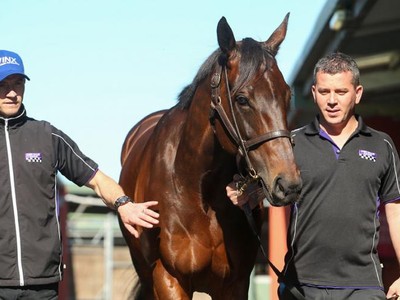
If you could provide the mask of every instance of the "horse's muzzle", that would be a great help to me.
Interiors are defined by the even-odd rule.
[[[268,199],[272,206],[283,206],[295,203],[299,200],[302,187],[302,181],[300,177],[290,180],[283,177],[277,177],[274,182],[273,187],[271,190],[271,199]]]

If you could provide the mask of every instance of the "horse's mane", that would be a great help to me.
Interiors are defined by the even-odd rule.
[[[255,77],[260,68],[266,68],[270,67],[271,63],[275,61],[274,57],[268,49],[262,46],[264,45],[250,38],[246,38],[237,44],[236,49],[237,55],[240,55],[240,64],[239,77],[233,87],[231,87],[232,94],[233,94],[247,83],[251,79]],[[222,50],[218,49],[212,53],[201,66],[193,81],[182,90],[178,97],[178,106],[186,110],[190,105],[196,90],[199,85],[213,70],[214,65],[220,61],[219,58],[223,55]]]
[[[213,67],[218,61],[219,56],[223,53],[218,49],[212,53],[201,66],[198,72],[193,80],[191,84],[187,85],[181,92],[178,97],[179,105],[180,107],[185,109],[189,107],[195,92],[198,86],[212,71]]]

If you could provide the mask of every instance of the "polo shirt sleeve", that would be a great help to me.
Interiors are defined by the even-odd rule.
[[[57,160],[57,168],[65,177],[79,186],[83,186],[94,176],[98,169],[98,165],[92,160],[88,157],[82,153],[77,144],[67,135],[60,130],[52,126],[52,137],[56,160]]]
[[[383,203],[387,203],[396,201],[400,200],[400,165],[399,156],[397,151],[395,145],[392,140],[389,136],[385,134],[384,137],[384,142],[386,143],[388,152],[388,167],[386,172],[383,178],[382,177],[382,182],[380,192],[380,198]]]

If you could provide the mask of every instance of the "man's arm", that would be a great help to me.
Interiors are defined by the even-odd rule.
[[[158,201],[150,201],[142,203],[137,203],[129,202],[117,208],[122,221],[129,232],[133,234],[136,238],[140,236],[135,226],[137,225],[148,228],[152,228],[154,224],[158,224],[158,220],[159,214],[148,207],[158,205]],[[114,180],[99,170],[98,170],[94,176],[86,185],[95,191],[97,195],[103,199],[103,201],[109,208],[114,209],[114,204],[116,200],[125,194],[121,186],[117,184]]]
[[[400,266],[400,229],[399,231],[400,225],[400,201],[396,201],[398,202],[389,203],[385,205],[385,211],[392,243]],[[388,299],[395,298],[400,296],[400,277],[391,285],[386,296]]]

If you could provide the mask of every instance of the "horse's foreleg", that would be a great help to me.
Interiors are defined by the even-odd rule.
[[[247,300],[248,298],[248,294],[249,286],[245,284],[240,283],[238,284],[237,284],[233,287],[227,287],[226,291],[222,297],[218,299],[229,300]]]
[[[160,300],[188,300],[192,299],[192,295],[187,293],[180,284],[176,278],[169,274],[160,261],[159,259],[156,264],[155,268],[153,272],[154,292],[155,299]]]
[[[239,279],[229,284],[218,285],[210,285],[209,295],[210,295],[212,299],[225,300],[248,300],[249,280],[245,279]]]

